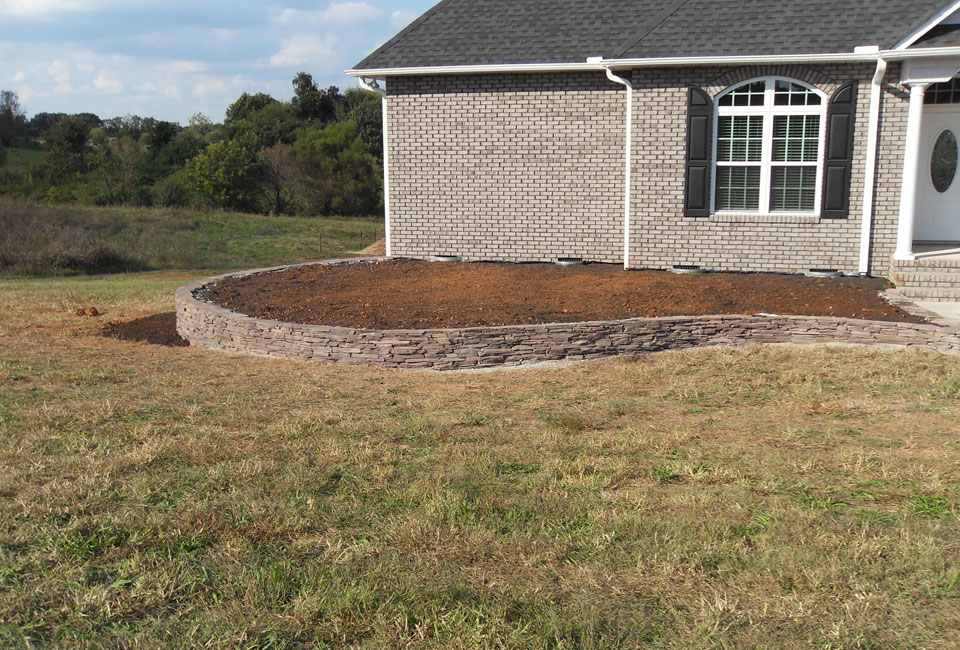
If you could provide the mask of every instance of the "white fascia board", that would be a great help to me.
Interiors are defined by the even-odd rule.
[[[473,65],[433,66],[368,69],[351,69],[344,71],[348,76],[357,77],[414,76],[421,75],[499,73],[525,73],[571,71],[602,71],[604,66],[593,63],[549,63],[547,64],[519,64]]]
[[[874,62],[877,57],[876,53],[855,53],[808,54],[761,56],[730,56],[674,57],[623,59],[593,59],[588,63],[546,63],[435,66],[366,69],[352,69],[344,71],[347,75],[355,77],[373,77],[451,74],[506,73],[562,72],[583,71],[603,71],[609,68],[623,68],[739,64],[830,62]]]
[[[608,69],[710,65],[794,64],[844,62],[875,62],[880,57],[891,61],[930,57],[960,56],[960,47],[940,47],[936,48],[919,48],[908,50],[864,51],[845,53],[745,56],[672,57],[627,59],[593,59],[588,63],[544,63],[408,67],[346,70],[348,76],[364,78],[383,78],[392,76],[444,75],[453,74],[535,73],[556,72],[601,71]]]
[[[935,27],[953,17],[960,9],[960,1],[954,1],[935,16],[905,39],[894,46],[892,50],[902,50],[909,47]]]

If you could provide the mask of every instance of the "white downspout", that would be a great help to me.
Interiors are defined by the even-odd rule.
[[[864,192],[862,204],[862,220],[859,267],[859,273],[865,275],[869,273],[870,267],[870,246],[871,242],[876,176],[880,113],[882,94],[882,81],[887,71],[887,60],[878,57],[876,71],[872,81],[870,100],[867,145],[864,179]]]
[[[625,157],[625,184],[624,233],[624,270],[629,269],[630,253],[631,206],[631,179],[632,145],[633,103],[633,87],[630,81],[614,74],[610,67],[605,68],[608,79],[626,87],[626,148]]]
[[[382,138],[383,160],[383,183],[385,218],[385,252],[387,257],[391,256],[392,249],[391,244],[390,204],[389,181],[387,111],[387,94],[385,89],[380,86],[377,80],[368,81],[364,78],[358,78],[360,86],[369,91],[375,92],[381,95],[382,111]]]

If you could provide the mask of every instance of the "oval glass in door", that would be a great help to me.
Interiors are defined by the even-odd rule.
[[[948,191],[954,180],[958,165],[958,145],[956,135],[951,130],[944,130],[937,139],[932,150],[931,163],[931,177],[933,185],[937,192],[942,194]]]

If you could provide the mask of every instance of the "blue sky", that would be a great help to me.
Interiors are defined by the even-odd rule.
[[[39,112],[93,112],[103,118],[132,114],[186,123],[191,115],[201,111],[216,122],[222,121],[226,107],[243,92],[264,91],[282,100],[292,96],[291,80],[299,70],[311,73],[320,86],[336,85],[343,89],[357,84],[342,73],[438,1],[434,0],[291,1],[265,2],[209,0],[0,0],[0,89],[16,91],[29,115]]]

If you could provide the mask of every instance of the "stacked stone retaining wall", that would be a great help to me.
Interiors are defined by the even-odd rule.
[[[736,346],[748,344],[804,344],[839,343],[894,347],[922,347],[948,354],[960,354],[960,333],[957,329],[932,325],[807,316],[738,315],[684,316],[457,329],[395,330],[372,330],[274,321],[242,315],[206,301],[196,295],[206,286],[227,278],[278,271],[293,267],[285,266],[209,278],[183,286],[176,291],[177,331],[193,345],[236,354],[407,369],[455,370],[509,366],[550,361],[584,360],[704,346]],[[358,263],[358,260],[331,260],[319,264]]]

